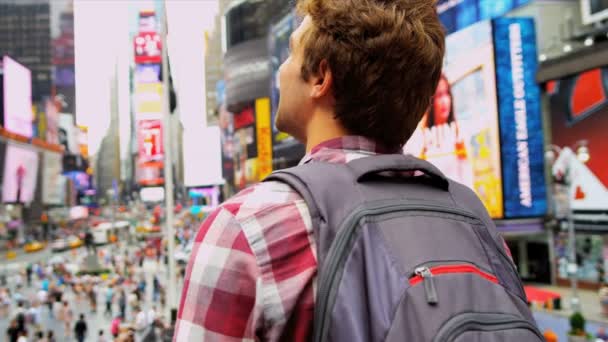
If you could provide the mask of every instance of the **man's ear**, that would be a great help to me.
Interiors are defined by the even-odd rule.
[[[313,79],[314,83],[312,88],[311,95],[314,98],[321,98],[327,95],[331,92],[333,84],[333,75],[329,66],[329,63],[324,58],[319,64],[317,72]]]

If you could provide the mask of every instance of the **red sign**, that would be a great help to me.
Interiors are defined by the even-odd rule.
[[[162,125],[160,120],[143,120],[138,122],[138,142],[139,158],[140,162],[144,163],[156,161],[162,161],[164,153],[163,146]]]
[[[134,49],[135,61],[137,64],[154,63],[161,63],[162,44],[160,35],[155,32],[140,32],[134,39]]]

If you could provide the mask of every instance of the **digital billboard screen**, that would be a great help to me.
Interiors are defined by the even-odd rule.
[[[451,178],[473,189],[482,201],[492,218],[518,218],[544,216],[547,207],[544,171],[544,159],[542,121],[540,110],[540,92],[534,78],[537,69],[534,24],[531,19],[508,18],[478,23],[448,36],[446,40],[446,54],[443,73],[429,110],[421,121],[417,130],[405,146],[404,151],[429,161]]]
[[[3,69],[3,109],[4,127],[10,131],[28,137],[32,137],[33,129],[32,123],[33,119],[32,104],[32,84],[31,73],[29,69],[7,56],[4,56],[2,65]]]
[[[605,136],[608,129],[608,66],[587,71],[558,80],[548,82],[546,89],[550,101],[552,140],[557,147],[575,149],[581,141],[585,141],[588,149],[590,158],[585,164],[573,155],[567,163],[573,172],[571,194],[571,203],[573,211],[594,212],[605,212],[608,208],[608,159],[604,157]]]
[[[498,116],[492,31],[490,22],[484,22],[448,36],[446,40],[447,51],[442,76],[429,111],[421,121],[417,130],[404,148],[406,152],[430,161],[451,178],[475,190],[492,217],[497,218],[504,216],[501,174]]]
[[[10,144],[7,144],[6,148],[4,164],[4,168],[2,194],[2,201],[10,203],[30,203],[33,199],[37,177],[39,157],[37,152],[26,148]]]
[[[531,0],[439,0],[437,4],[437,12],[443,25],[446,29],[447,33],[452,33],[472,25],[478,22],[494,18],[501,16],[518,7],[531,2]]]

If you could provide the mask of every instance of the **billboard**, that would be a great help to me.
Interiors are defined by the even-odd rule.
[[[437,4],[437,12],[448,34],[461,30],[478,22],[494,18],[501,16],[518,7],[531,2],[531,0],[439,0]]]
[[[2,202],[21,203],[30,203],[33,199],[34,193],[36,186],[39,157],[36,151],[15,145],[9,144],[6,147],[3,178],[2,197]]]
[[[547,208],[547,196],[545,186],[543,143],[543,129],[541,113],[540,89],[535,80],[537,69],[537,56],[535,26],[533,19],[521,19],[501,18],[493,21],[494,42],[496,58],[496,69],[500,118],[504,192],[506,217],[531,217],[545,215]]]
[[[72,114],[60,113],[59,116],[59,121],[58,136],[59,144],[63,145],[66,153],[73,154],[77,154],[79,150],[77,142],[77,133],[74,121],[74,117]]]
[[[32,104],[32,86],[31,71],[8,56],[3,56],[3,70],[3,123],[5,128],[9,131],[31,138],[33,133],[33,128],[32,123],[33,119]]]
[[[135,85],[135,94],[136,116],[139,118],[147,114],[150,118],[155,117],[161,118],[162,112],[162,84],[158,82],[154,83],[140,83]]]
[[[550,102],[552,139],[554,144],[568,151],[562,155],[572,172],[572,186],[570,190],[572,210],[590,213],[595,212],[605,212],[608,208],[608,159],[604,158],[604,151],[605,133],[608,129],[608,65],[607,67],[595,69],[554,81],[548,83],[546,87]],[[575,152],[569,148],[575,149],[577,144],[583,140],[587,142],[590,158],[587,163],[583,163],[576,158]]]
[[[208,127],[192,125],[184,128],[183,137],[184,184],[186,187],[212,185],[223,183],[222,174],[222,153],[220,131],[219,126],[212,126]]]
[[[509,43],[511,39],[516,39],[515,31],[509,36],[509,25],[518,25],[522,34],[526,30],[533,29],[533,21],[526,19],[503,19],[499,21],[478,23],[464,30],[449,35],[446,40],[446,52],[443,74],[428,112],[421,121],[417,130],[405,146],[405,152],[430,161],[451,178],[475,190],[492,218],[508,218],[542,216],[546,210],[546,194],[545,190],[541,120],[539,105],[539,95],[533,80],[536,69],[535,47],[523,46]],[[522,113],[517,110],[522,103],[513,99],[522,100],[529,106],[525,118],[526,127],[537,134],[523,134]],[[512,128],[520,122],[520,135]],[[495,39],[499,39],[503,46],[498,50]],[[519,36],[519,42],[530,37]],[[511,63],[513,56],[517,62]]]
[[[65,191],[65,178],[62,174],[62,155],[54,152],[43,152],[42,155],[43,159],[42,182],[42,200],[44,204],[55,205],[60,205],[64,203]]]
[[[145,163],[155,161],[162,161],[164,156],[162,128],[162,124],[161,120],[142,120],[137,122],[138,128],[138,141],[139,161]]]

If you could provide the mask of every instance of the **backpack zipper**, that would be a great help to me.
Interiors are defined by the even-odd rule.
[[[472,274],[483,278],[498,285],[498,279],[493,275],[480,269],[480,268],[470,263],[466,263],[464,264],[445,265],[432,267],[426,266],[419,267],[414,271],[414,275],[409,279],[410,286],[415,286],[421,283],[424,284],[427,303],[430,305],[434,305],[438,304],[438,297],[434,279],[437,276],[449,274]]]
[[[343,266],[347,254],[344,252],[347,246],[351,245],[360,226],[358,223],[363,217],[370,216],[376,216],[393,212],[416,211],[422,211],[441,212],[460,216],[475,220],[484,223],[470,212],[462,209],[430,204],[416,204],[398,203],[396,204],[385,204],[374,207],[365,207],[361,210],[357,209],[348,217],[343,222],[330,248],[326,257],[326,261],[318,281],[319,286],[316,303],[319,307],[315,309],[314,320],[315,326],[313,336],[313,340],[317,342],[322,342],[326,340],[327,330],[326,318],[330,313],[327,311],[334,305],[337,288],[334,284],[339,282],[343,273],[337,271]]]

